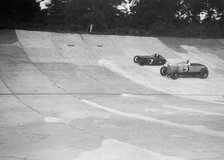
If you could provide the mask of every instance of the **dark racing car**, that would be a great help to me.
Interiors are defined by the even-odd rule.
[[[137,63],[142,66],[145,65],[164,65],[167,61],[164,57],[158,54],[153,54],[155,55],[145,56],[140,56],[138,55],[133,58],[133,60],[136,64]]]
[[[163,66],[160,70],[160,74],[163,76],[169,76],[173,79],[176,79],[181,76],[195,76],[199,77],[203,79],[207,78],[209,73],[208,69],[205,65],[197,63],[190,63],[188,60],[187,62],[183,62],[174,64],[168,64],[167,66]]]

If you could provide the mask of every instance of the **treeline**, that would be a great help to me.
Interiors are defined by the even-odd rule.
[[[15,29],[13,28],[24,29],[46,30],[62,32],[89,32],[103,34],[137,35],[148,36],[166,36],[189,37],[216,37],[214,38],[224,37],[224,0],[51,0],[51,3],[47,5],[47,8],[41,10],[39,3],[34,0],[0,0],[0,28]]]

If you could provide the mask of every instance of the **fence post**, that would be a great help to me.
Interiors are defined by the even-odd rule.
[[[91,33],[93,28],[93,23],[92,25],[91,23],[89,32]]]

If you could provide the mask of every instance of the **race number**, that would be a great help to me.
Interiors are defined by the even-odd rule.
[[[183,72],[188,72],[189,70],[189,66],[184,66],[183,68]]]

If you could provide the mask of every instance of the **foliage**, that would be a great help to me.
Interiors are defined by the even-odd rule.
[[[185,16],[186,21],[189,23],[193,22],[194,23],[201,23],[210,21],[220,19],[222,15],[224,12],[224,0],[182,0],[179,5],[181,6],[180,14],[181,16]],[[203,18],[200,17],[204,14]]]
[[[135,5],[131,8],[132,14],[131,13],[132,20],[132,24],[135,26],[140,27],[147,28],[153,24],[159,24],[157,23],[166,24],[173,24],[175,20],[175,16],[177,9],[178,11],[177,1],[175,0],[140,0],[142,1],[137,1]]]
[[[3,21],[10,21],[25,22],[33,20],[40,11],[40,8],[38,2],[37,4],[35,0],[1,0],[0,3],[0,20]]]
[[[0,0],[0,28],[31,28],[41,30],[47,30],[63,32],[89,32],[90,25],[93,25],[93,33],[119,34],[156,36],[209,37],[224,37],[224,0],[52,0],[45,10],[40,10],[39,4],[34,0]],[[117,9],[119,7],[123,6],[123,9]]]
[[[54,22],[59,22],[57,23],[65,24],[71,28],[69,29],[76,30],[87,30],[90,25],[93,24],[94,28],[94,30],[106,30],[110,29],[115,26],[114,25],[117,17],[120,11],[116,8],[121,2],[121,0],[62,0],[64,1],[58,0],[52,0],[52,2],[49,7],[49,16],[51,20],[52,18]]]

